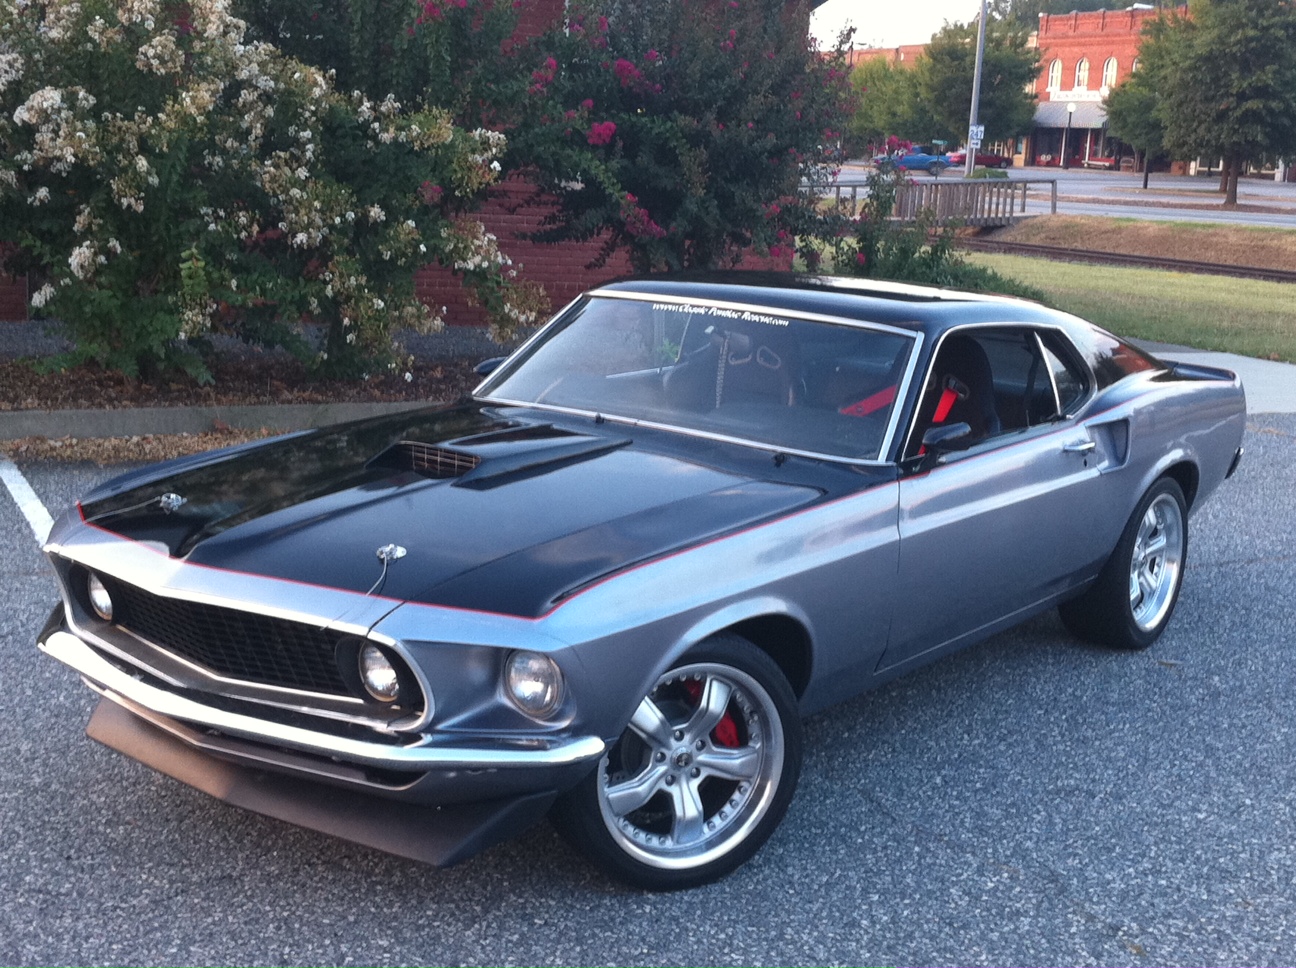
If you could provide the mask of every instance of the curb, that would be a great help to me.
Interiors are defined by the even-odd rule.
[[[405,401],[370,403],[339,403],[231,406],[147,407],[114,409],[32,410],[0,411],[0,440],[33,437],[61,438],[65,437],[92,438],[201,433],[213,430],[217,421],[231,428],[255,430],[263,428],[279,431],[299,430],[433,406],[436,401]]]

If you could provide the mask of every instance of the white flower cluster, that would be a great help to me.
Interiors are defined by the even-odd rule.
[[[0,51],[0,94],[11,84],[20,80],[24,74],[24,60],[18,53]]]

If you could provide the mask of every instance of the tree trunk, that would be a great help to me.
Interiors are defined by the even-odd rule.
[[[1145,149],[1142,153],[1142,170],[1143,176],[1142,189],[1147,190],[1149,185],[1150,163],[1150,153]]]
[[[1231,159],[1226,162],[1225,170],[1227,182],[1227,186],[1224,204],[1224,208],[1236,208],[1238,195],[1238,180],[1242,161],[1238,159]]]
[[[1228,185],[1229,181],[1230,163],[1229,159],[1223,159],[1220,181],[1218,191],[1223,194],[1227,192]]]

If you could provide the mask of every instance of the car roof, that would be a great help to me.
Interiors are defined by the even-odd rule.
[[[594,292],[671,297],[675,299],[706,300],[805,314],[815,314],[888,325],[934,336],[952,327],[972,323],[1001,323],[1024,322],[1073,328],[1080,320],[1028,300],[1002,296],[878,280],[772,272],[734,271],[699,274],[676,274],[618,280],[597,288]]]

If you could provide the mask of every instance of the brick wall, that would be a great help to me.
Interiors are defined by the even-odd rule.
[[[1116,63],[1115,87],[1131,73],[1141,40],[1142,25],[1158,16],[1158,10],[1129,8],[1121,10],[1104,10],[1040,16],[1037,36],[1041,59],[1041,69],[1036,88],[1042,101],[1052,97],[1048,88],[1050,65],[1057,59],[1061,65],[1061,85],[1051,99],[1067,99],[1074,89],[1077,63],[1084,57],[1089,61],[1089,76],[1086,90],[1096,95],[1103,86],[1103,70],[1108,58],[1114,58]],[[1180,7],[1178,12],[1185,13],[1187,8]]]
[[[11,321],[24,321],[27,317],[27,287],[25,278],[15,278],[0,273],[0,322]]]
[[[547,290],[554,311],[559,309],[582,291],[612,278],[630,273],[630,264],[623,253],[617,252],[599,269],[585,268],[599,255],[599,241],[540,244],[526,240],[524,236],[539,229],[545,216],[553,211],[554,201],[545,199],[536,200],[534,187],[521,176],[512,175],[491,190],[489,198],[477,215],[489,231],[497,236],[502,251],[511,258],[521,277],[540,283]],[[470,306],[458,280],[449,270],[429,266],[416,277],[416,291],[420,299],[434,307],[447,306],[446,321],[452,325],[484,325],[485,317],[480,308]]]

